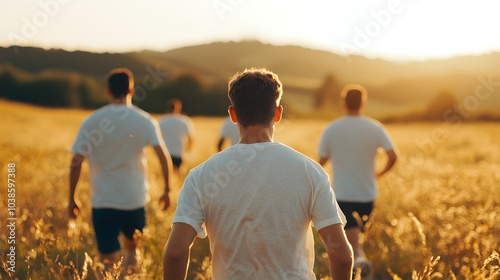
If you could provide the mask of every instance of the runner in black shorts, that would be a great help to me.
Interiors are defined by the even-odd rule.
[[[124,276],[133,274],[140,269],[137,266],[140,251],[137,246],[141,238],[134,238],[134,231],[142,231],[145,225],[145,208],[150,199],[149,194],[145,147],[151,147],[158,158],[163,176],[163,194],[159,197],[160,207],[166,211],[170,205],[170,198],[169,194],[172,170],[170,156],[164,145],[157,122],[152,115],[131,104],[134,91],[134,78],[132,72],[125,68],[112,69],[108,77],[106,93],[111,103],[94,112],[82,122],[71,149],[72,154],[69,179],[68,217],[73,220],[80,214],[81,206],[78,197],[78,188],[83,163],[86,159],[89,165],[90,193],[90,202],[92,210],[92,220],[95,230],[99,253],[99,261],[105,266],[98,273],[104,275],[111,273],[111,279],[118,272]],[[95,140],[94,131],[100,132],[98,144]],[[126,237],[119,242],[120,232]]]

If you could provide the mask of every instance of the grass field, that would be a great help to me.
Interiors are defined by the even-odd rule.
[[[394,170],[380,181],[380,194],[377,200],[372,223],[367,228],[365,246],[368,257],[373,261],[376,279],[500,279],[500,166],[500,127],[498,123],[433,123],[429,124],[391,124],[386,126],[400,150],[401,158]],[[86,165],[80,182],[79,197],[83,204],[83,213],[75,223],[69,224],[66,213],[68,197],[69,150],[80,123],[91,112],[65,109],[51,110],[0,101],[0,160],[1,172],[0,217],[1,279],[94,279],[99,265],[96,258],[97,252],[90,220],[89,185]],[[159,164],[147,149],[152,200],[148,207],[148,224],[141,246],[144,256],[140,262],[141,273],[138,279],[161,279],[161,253],[168,237],[175,204],[166,212],[161,212],[156,203],[161,191]],[[276,126],[275,140],[282,142],[315,159],[320,133],[328,121],[286,119]],[[194,118],[196,129],[194,149],[176,181],[174,193],[175,198],[188,169],[202,162],[216,151],[217,134],[222,118]],[[210,279],[210,266],[208,240],[197,240],[193,247],[189,279]],[[328,267],[322,246],[318,242],[315,270],[319,278],[327,279]],[[7,182],[9,173],[15,175],[15,198],[16,210],[13,216],[9,216]],[[9,240],[15,240],[15,273],[9,272],[10,248]],[[16,217],[14,236],[7,226],[11,222],[8,218]],[[14,162],[16,169],[9,169]]]

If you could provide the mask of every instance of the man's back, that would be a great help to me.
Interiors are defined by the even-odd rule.
[[[386,150],[392,148],[393,145],[386,131],[380,123],[370,118],[359,116],[345,116],[333,122],[327,126],[324,132],[320,143],[319,152],[322,155],[330,155],[333,171],[335,192],[338,200],[343,201],[370,201],[374,199],[377,193],[375,175],[374,162],[378,147]]]
[[[184,149],[184,139],[193,133],[193,125],[191,119],[186,116],[179,114],[170,114],[163,117],[159,120],[159,125],[166,145],[169,151],[172,156],[181,156]]]
[[[205,223],[210,239],[210,244],[213,255],[213,267],[214,279],[316,279],[313,273],[314,249],[310,225],[312,220],[317,230],[329,225],[342,222],[327,175],[320,166],[310,159],[279,143],[237,144],[214,156],[205,163],[192,170],[186,179],[173,222],[184,222],[194,227],[200,236],[204,235],[202,224]],[[197,216],[195,224],[189,217]]]
[[[144,169],[144,147],[148,145],[159,145],[157,128],[149,114],[133,106],[110,104],[96,111],[83,122],[72,149],[73,152],[88,157],[90,172],[90,180],[93,187],[92,194],[92,204],[94,208],[133,209],[145,205],[147,188]]]

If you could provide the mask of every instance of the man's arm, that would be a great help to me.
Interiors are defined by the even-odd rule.
[[[73,154],[70,165],[69,186],[69,193],[68,214],[70,219],[74,219],[79,214],[80,210],[80,203],[76,197],[76,190],[80,176],[81,172],[81,167],[84,159],[85,159],[83,155],[77,154]]]
[[[343,228],[342,224],[334,224],[318,230],[318,233],[322,240],[329,258],[330,266],[330,272],[332,279],[339,280],[352,280],[353,258],[353,253],[352,248],[348,241]]]
[[[174,223],[167,243],[164,249],[163,256],[163,280],[184,280],[186,277],[189,261],[190,249],[197,233],[193,227],[184,223]]]
[[[320,158],[318,162],[321,166],[323,166],[328,162],[329,158],[328,156],[320,156]]]
[[[397,154],[394,149],[386,150],[387,160],[385,167],[380,171],[376,173],[376,177],[379,177],[383,175],[391,169],[393,169],[392,168],[397,160]]]
[[[168,151],[164,145],[160,145],[152,146],[159,160],[161,166],[162,172],[164,179],[164,192],[160,199],[160,204],[163,210],[167,210],[170,206],[170,199],[169,195],[170,189],[170,174],[172,174],[172,164],[171,159],[168,153]]]

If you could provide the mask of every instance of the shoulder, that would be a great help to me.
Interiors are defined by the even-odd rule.
[[[342,117],[338,119],[332,121],[326,125],[323,131],[323,136],[325,136],[332,133],[333,132],[343,126],[346,121],[346,119]]]
[[[275,141],[277,148],[279,152],[284,158],[287,162],[294,163],[307,166],[308,167],[319,170],[323,171],[323,169],[321,165],[317,162],[306,155],[284,144]]]
[[[362,121],[368,126],[370,126],[374,128],[375,129],[381,130],[385,131],[385,128],[383,124],[379,121],[375,119],[368,117],[364,116],[363,118],[362,116]]]
[[[190,125],[194,122],[192,120],[189,116],[181,114],[181,115],[178,116],[178,119],[184,123]]]
[[[145,111],[135,106],[131,106],[127,108],[130,110],[130,116],[132,116],[135,120],[135,122],[140,124],[143,125],[149,129],[154,129],[158,126],[158,122],[157,121],[152,115]]]
[[[365,122],[378,126],[382,126],[382,123],[379,121],[373,118],[366,116],[361,116],[363,117],[359,118]]]
[[[88,125],[92,123],[97,120],[101,120],[104,117],[109,114],[110,110],[110,105],[106,105],[104,106],[99,108],[93,112],[82,121],[82,126],[84,125]]]
[[[140,108],[136,106],[133,105],[129,107],[129,108],[138,115],[144,118],[149,119],[153,119],[152,115]]]

